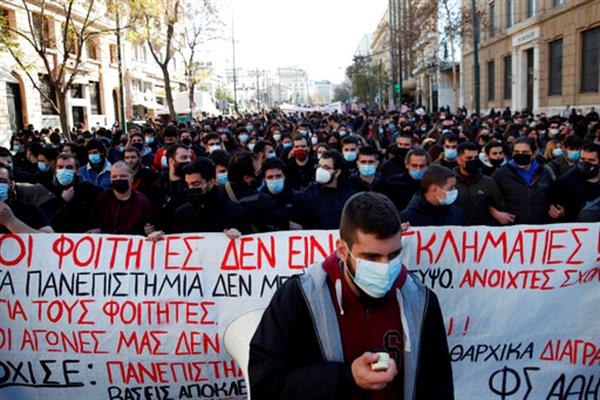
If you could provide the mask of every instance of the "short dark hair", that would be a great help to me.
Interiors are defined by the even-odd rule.
[[[163,131],[163,137],[177,137],[179,132],[177,127],[173,125],[168,125]]]
[[[57,149],[53,147],[44,147],[39,153],[39,155],[43,155],[48,161],[56,160],[57,156],[58,158],[59,153]]]
[[[260,140],[256,142],[254,147],[253,152],[257,154],[261,152],[264,152],[266,147],[269,146],[273,147],[272,143],[268,141],[264,140]]]
[[[181,149],[188,150],[188,147],[184,145],[180,144],[175,144],[168,146],[164,152],[164,153],[167,158],[167,160],[174,158],[177,150],[181,148]]]
[[[354,195],[347,200],[343,208],[340,223],[340,238],[347,243],[350,249],[357,240],[357,232],[360,231],[366,234],[373,234],[379,239],[387,239],[399,233],[401,229],[401,220],[397,208],[387,196],[376,192],[362,192]]]
[[[279,169],[284,173],[282,174],[287,175],[287,169],[286,165],[281,159],[277,158],[269,158],[271,159],[267,159],[263,162],[262,169],[263,173],[270,169]]]
[[[347,144],[354,144],[358,146],[360,145],[360,142],[358,138],[353,136],[347,136],[342,139],[342,145]]]
[[[334,150],[326,150],[322,155],[321,159],[332,159],[334,164],[334,169],[340,169],[343,173],[345,170],[345,161],[341,154],[338,151]]]
[[[361,155],[368,156],[375,156],[377,159],[378,154],[377,150],[371,146],[364,146],[359,148],[358,154],[359,158]]]
[[[479,149],[477,144],[473,142],[467,141],[469,142],[464,142],[458,145],[457,150],[457,154],[460,155],[464,153],[466,151],[477,151],[477,153]]]
[[[256,155],[248,151],[244,151],[236,154],[231,158],[228,168],[228,178],[231,183],[242,183],[245,176],[253,177],[255,173],[254,166],[254,162],[256,159]]]
[[[183,169],[183,174],[188,175],[199,173],[202,177],[202,178],[208,181],[216,178],[215,164],[209,158],[203,157],[198,157],[193,161],[189,164],[186,165]]]
[[[8,173],[9,181],[14,182],[14,177],[13,173],[9,167],[8,164],[3,161],[0,161],[0,169],[5,169]]]
[[[207,145],[208,141],[216,139],[220,141],[221,141],[221,135],[215,132],[211,132],[206,134],[205,134],[202,139],[202,143]]]
[[[228,168],[231,156],[224,150],[216,150],[211,153],[210,153],[209,157],[217,166],[219,165],[224,166]]]
[[[533,154],[537,150],[537,146],[535,140],[535,139],[528,137],[519,137],[512,142],[512,147],[514,150],[514,146],[518,144],[524,143],[529,145],[532,152]]]
[[[587,142],[583,144],[580,149],[582,151],[589,152],[593,152],[597,153],[597,156],[600,157],[600,144],[599,144],[592,142]]]
[[[86,148],[86,152],[88,152],[91,150],[98,150],[100,153],[105,154],[106,150],[106,148],[102,142],[96,139],[92,139],[87,143]]]
[[[309,140],[308,142],[308,138],[301,134],[298,133],[294,135],[292,139],[292,142],[297,141],[304,140],[308,146]],[[283,140],[283,135],[282,138]]]
[[[60,153],[57,157],[57,159],[66,160],[73,159],[75,162],[76,169],[78,169],[80,165],[79,161],[76,155],[72,153]]]
[[[124,149],[124,154],[130,152],[135,152],[138,157],[141,158],[141,153],[137,148],[129,146]]]
[[[11,157],[12,160],[12,153],[8,149],[4,147],[0,147],[0,157]]]
[[[430,187],[434,185],[442,186],[446,183],[449,178],[457,177],[454,171],[450,169],[440,165],[432,165],[427,168],[421,181],[421,188],[423,193],[427,192]]]
[[[573,134],[572,134],[564,138],[563,144],[564,148],[578,149],[580,148],[582,144],[581,140],[577,135]]]
[[[490,152],[492,148],[498,147],[502,147],[504,152],[505,148],[505,147],[504,143],[498,140],[492,140],[485,144],[484,149],[484,150],[487,156]]]
[[[442,139],[442,146],[446,141],[451,142],[458,142],[459,140],[458,136],[456,134],[452,133],[448,133],[444,135]]]

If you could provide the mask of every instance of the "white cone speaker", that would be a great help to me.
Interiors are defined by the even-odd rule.
[[[223,336],[223,340],[226,351],[237,363],[242,370],[248,392],[248,399],[250,399],[250,389],[248,375],[249,349],[250,342],[257,328],[265,309],[257,309],[245,313],[232,320],[225,330]]]

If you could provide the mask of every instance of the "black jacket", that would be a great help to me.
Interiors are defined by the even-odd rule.
[[[90,211],[95,206],[98,195],[104,191],[101,188],[89,182],[80,182],[74,185],[75,192],[73,199],[69,202],[65,202],[62,197],[62,192],[65,188],[55,183],[50,190],[57,196],[51,199],[40,206],[50,219],[53,228],[56,232],[67,233],[83,233],[92,228],[90,218]]]
[[[535,172],[535,177],[530,185],[523,179],[511,164],[508,164],[496,170],[492,177],[496,180],[506,205],[506,211],[516,215],[515,224],[541,224],[545,223],[549,220],[548,211],[548,192],[552,182],[549,172],[542,166],[538,166]]]
[[[278,216],[274,201],[269,195],[258,191],[244,184],[230,183],[229,185],[233,191],[237,200],[229,199],[235,202],[238,202],[253,225],[253,230],[259,232],[268,232],[276,230],[277,220]]]
[[[558,222],[574,222],[582,209],[589,203],[600,197],[600,182],[591,183],[581,176],[580,170],[577,166],[573,166],[563,175],[559,178],[551,188],[550,193],[550,204],[558,204],[565,208],[566,214],[565,218]]]
[[[278,230],[289,230],[289,225],[293,211],[294,199],[296,194],[288,185],[286,181],[284,189],[282,192],[276,195],[270,193],[266,187],[262,189],[262,193],[270,197],[273,201],[275,205],[276,211],[275,225]]]
[[[493,178],[485,176],[480,173],[471,177],[463,175],[459,172],[457,167],[456,171],[457,175],[457,183],[456,187],[459,192],[455,205],[462,210],[464,221],[464,225],[468,226],[477,225],[488,225],[493,223],[489,210],[490,205],[501,211],[505,206],[500,193],[498,186]]]
[[[363,394],[367,399],[368,392],[361,390],[354,381],[351,370],[352,359],[341,362],[328,362],[322,353],[313,322],[297,276],[289,279],[275,294],[266,310],[250,344],[249,374],[252,397],[257,399],[316,400],[350,399],[357,394]],[[448,352],[445,332],[439,304],[435,295],[428,288],[430,300],[426,309],[421,338],[422,343],[417,376],[415,399],[422,400],[453,398],[444,393],[452,393],[452,371],[446,367],[449,363],[447,356],[442,361],[437,357]],[[433,384],[432,379],[437,383],[447,383],[451,387]]]
[[[402,174],[406,172],[406,167],[403,159],[399,156],[395,156],[390,159],[385,161],[380,168],[380,172],[383,177],[390,177],[394,175]]]
[[[292,218],[292,221],[300,224],[305,229],[335,229],[339,228],[342,210],[345,203],[356,192],[349,183],[346,178],[338,181],[338,188],[333,188],[325,187],[315,182],[297,195]]]
[[[461,211],[457,206],[453,204],[449,206],[436,206],[428,202],[421,193],[416,193],[405,210],[401,212],[401,221],[408,222],[413,226],[433,226],[456,225],[463,225],[463,215]]]
[[[370,184],[366,181],[361,178],[359,171],[356,171],[350,175],[350,180],[351,184],[355,191],[359,192],[368,191],[375,191],[379,192],[381,187],[383,183],[383,178],[380,174],[376,174],[372,183]]]
[[[220,188],[215,187],[207,193],[201,202],[196,203],[186,202],[175,211],[172,221],[168,228],[168,233],[214,232],[222,232],[226,229],[234,228],[238,230],[243,234],[248,234],[252,232],[249,220],[247,219],[241,206],[230,201]]]
[[[305,165],[298,165],[295,158],[290,158],[287,163],[286,181],[293,190],[301,190],[307,187],[314,178],[315,174],[315,168],[316,160],[309,154]]]
[[[375,190],[385,195],[392,200],[399,212],[402,212],[407,206],[414,195],[420,191],[421,181],[413,179],[408,173],[395,175],[386,178],[384,182]]]

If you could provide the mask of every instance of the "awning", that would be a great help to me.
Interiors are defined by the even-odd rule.
[[[1,67],[0,68],[0,81],[3,81],[7,83],[18,84],[19,84],[19,81],[7,70]]]

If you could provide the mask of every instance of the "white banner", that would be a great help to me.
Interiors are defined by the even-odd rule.
[[[170,236],[157,243],[146,242],[143,237],[98,235],[0,235],[0,399],[134,399],[245,398],[247,391],[241,372],[225,351],[221,335],[229,322],[246,311],[267,306],[272,294],[288,277],[301,272],[304,266],[322,259],[334,250],[337,231],[301,231],[246,236],[231,242],[222,234],[197,234]],[[412,229],[404,234],[404,263],[439,296],[445,320],[452,361],[457,399],[597,399],[600,394],[600,233],[598,224],[501,227],[452,227]]]

